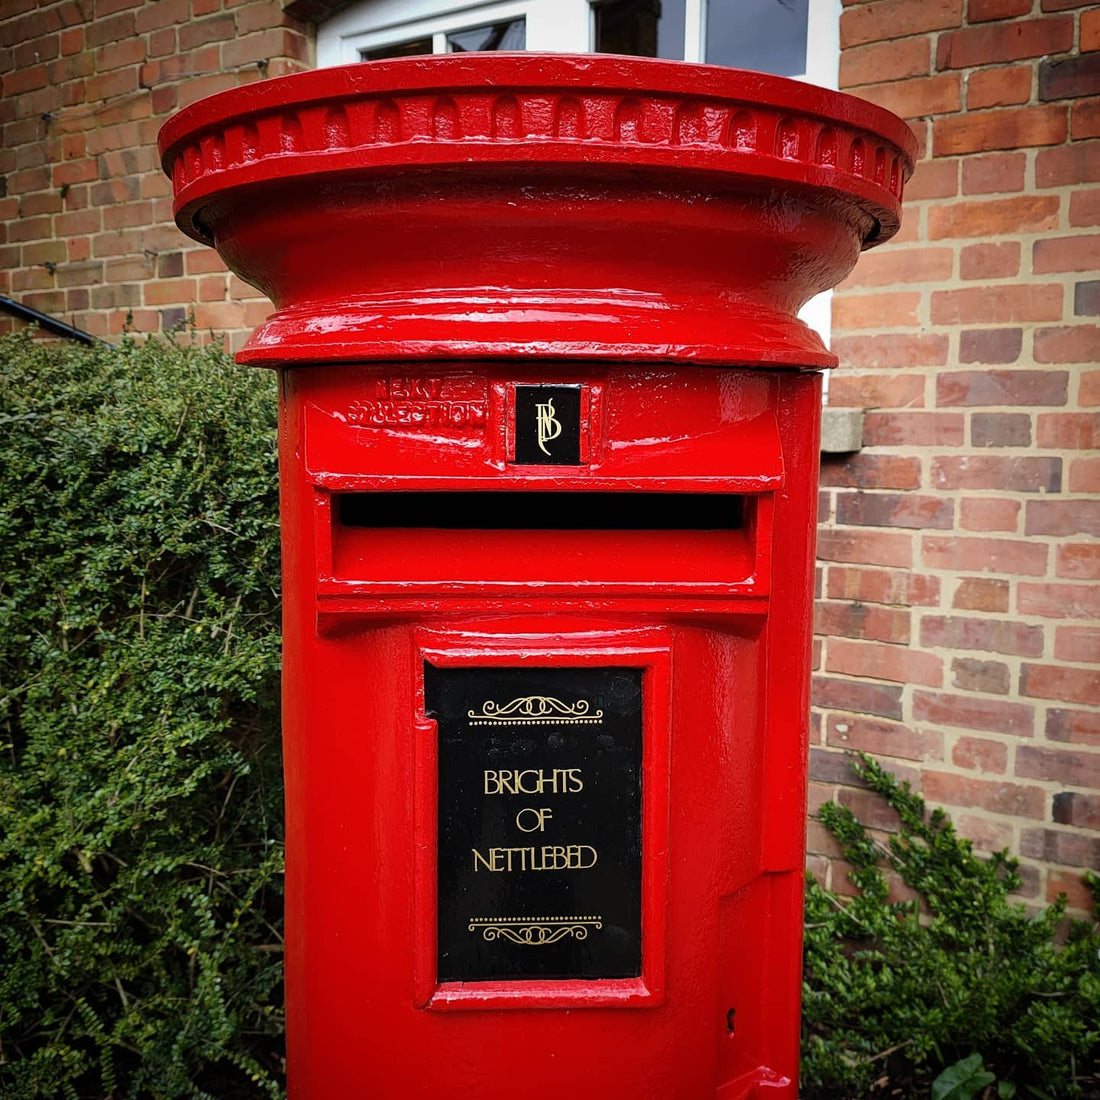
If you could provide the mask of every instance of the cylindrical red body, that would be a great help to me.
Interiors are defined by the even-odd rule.
[[[277,309],[239,358],[280,368],[285,602],[284,727],[287,800],[287,1003],[290,1094],[298,1100],[429,1097],[664,1100],[796,1094],[809,672],[821,377],[833,358],[795,315],[808,298],[845,277],[862,249],[893,234],[913,140],[899,120],[858,100],[758,74],[624,58],[485,54],[374,63],[284,78],[223,93],[180,112],[160,135],[180,225],[272,297]]]

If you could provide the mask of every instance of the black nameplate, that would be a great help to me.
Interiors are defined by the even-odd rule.
[[[515,464],[580,465],[581,386],[577,385],[554,385],[534,386],[516,385],[515,390]]]
[[[622,978],[641,974],[641,837],[642,669],[632,668],[439,668],[425,664],[426,711],[438,724],[438,981],[443,982],[518,979]]]

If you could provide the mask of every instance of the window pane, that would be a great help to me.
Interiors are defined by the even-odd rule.
[[[453,32],[447,35],[448,52],[502,51],[523,50],[525,46],[525,19],[519,19]]]
[[[425,54],[433,53],[432,39],[430,36],[388,45],[372,49],[360,50],[360,58],[365,61]]]
[[[706,62],[788,76],[805,74],[807,50],[808,0],[708,0],[706,19]]]
[[[594,5],[595,29],[595,52],[621,54],[682,60],[684,56],[684,17],[685,0],[607,0]]]

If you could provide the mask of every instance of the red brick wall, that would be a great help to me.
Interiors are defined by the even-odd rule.
[[[922,157],[906,197],[905,224],[896,241],[867,255],[834,298],[834,347],[844,365],[831,380],[829,404],[865,409],[864,450],[852,456],[825,457],[821,500],[819,637],[812,803],[832,796],[860,808],[868,799],[848,778],[843,754],[859,748],[884,758],[952,816],[982,848],[1008,846],[1023,856],[1026,896],[1046,900],[1064,889],[1078,906],[1087,904],[1078,871],[1100,865],[1100,466],[1094,450],[1100,439],[1100,187],[1100,8],[1070,0],[846,0],[841,25],[841,86],[906,116],[921,141]],[[811,865],[842,887],[842,868],[818,858]],[[829,854],[828,840],[811,824],[811,849]]]
[[[1100,375],[1095,318],[1099,311],[1100,105],[1084,94],[1100,82],[1100,7],[1067,0],[877,0],[845,4],[841,85],[910,117],[924,148],[898,241],[868,254],[835,298],[834,345],[846,366],[831,379],[830,402],[867,409],[863,452],[824,461],[813,802],[832,796],[876,814],[878,810],[851,781],[844,754],[857,747],[878,754],[940,804],[984,847],[1007,845],[1024,854],[1027,893],[1037,899],[1065,888],[1083,905],[1077,870],[1100,863],[1100,545],[1100,459],[1090,453],[1100,430]],[[214,251],[191,244],[171,225],[169,187],[156,162],[155,137],[164,116],[203,94],[310,64],[309,27],[286,14],[281,0],[5,0],[0,30],[0,178],[0,291],[98,334],[170,328],[192,310],[199,329],[228,333],[234,347],[270,310],[266,299],[225,272]],[[843,888],[843,875],[818,855],[810,864]],[[832,851],[811,823],[811,849]]]
[[[226,272],[214,252],[188,241],[172,224],[170,187],[156,156],[156,135],[164,119],[177,108],[218,90],[310,66],[312,48],[307,26],[288,16],[280,0],[4,0],[0,39],[3,97],[0,101],[0,292],[97,335],[119,334],[127,324],[139,333],[170,329],[192,312],[198,329],[231,332],[234,345],[271,310],[267,299]],[[0,312],[0,327],[13,323]]]

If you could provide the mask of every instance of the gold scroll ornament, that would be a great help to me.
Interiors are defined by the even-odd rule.
[[[587,939],[590,929],[599,930],[602,926],[602,917],[598,915],[578,917],[556,917],[470,918],[468,930],[473,933],[480,932],[485,941],[492,942],[501,938],[522,946],[547,946],[569,937],[579,940]]]
[[[468,715],[471,725],[543,724],[602,724],[603,710],[590,711],[589,701],[581,699],[571,705],[551,696],[533,695],[514,699],[503,706],[489,699],[484,702],[480,712],[469,710]]]

